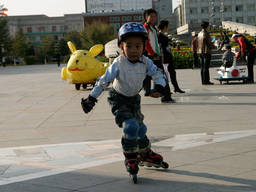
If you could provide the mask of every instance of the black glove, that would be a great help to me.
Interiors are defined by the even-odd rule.
[[[89,113],[93,108],[94,107],[96,102],[97,102],[97,99],[89,95],[88,98],[84,99],[83,97],[81,100],[81,105],[83,109],[83,110],[85,113]]]
[[[165,94],[165,88],[162,86],[158,84],[155,85],[155,90],[163,95]]]
[[[161,95],[165,95],[165,88],[163,86],[156,84],[154,89],[151,90],[149,95],[152,97],[157,98],[163,96]]]

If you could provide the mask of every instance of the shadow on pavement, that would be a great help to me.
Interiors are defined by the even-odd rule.
[[[91,173],[94,170],[87,171],[89,170],[80,170],[80,172],[73,172],[67,173],[31,180],[29,181],[0,186],[0,192],[11,192],[15,191],[22,192],[101,192],[126,192],[130,191],[135,192],[135,191],[146,192],[199,192],[243,192],[256,191],[256,181],[254,180],[231,177],[224,176],[208,173],[193,172],[181,170],[167,170],[147,169],[138,175],[138,184],[134,185],[129,176],[123,173],[124,170],[120,170],[120,174],[113,174],[112,170],[103,170],[101,174],[98,169],[97,174]],[[201,178],[214,179],[214,180],[202,182],[203,181],[194,182],[189,180],[189,178],[185,178],[186,182],[181,176],[191,176]],[[161,173],[168,174],[168,177],[164,177]],[[230,182],[223,184],[219,184],[219,182]],[[148,178],[146,177],[156,177],[156,179]],[[178,180],[177,175],[179,175]],[[160,177],[164,179],[159,179]]]

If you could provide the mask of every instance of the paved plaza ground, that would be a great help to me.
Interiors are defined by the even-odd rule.
[[[152,142],[153,149],[163,155],[171,167],[167,170],[140,167],[137,186],[132,183],[124,167],[120,139],[123,131],[116,126],[107,101],[108,91],[103,92],[95,108],[88,116],[84,114],[80,105],[81,98],[88,96],[90,90],[84,90],[76,91],[74,86],[62,81],[60,75],[61,68],[56,65],[34,65],[30,66],[16,66],[0,67],[0,192],[86,192],[115,191],[127,192],[131,191],[152,192],[211,192],[256,192],[256,186],[256,88],[255,84],[246,84],[236,83],[220,85],[215,79],[213,86],[202,86],[200,82],[200,69],[177,70],[177,77],[181,88],[185,90],[186,94],[172,94],[177,103],[173,104],[161,104],[160,99],[156,99],[142,96],[142,111],[145,116],[145,123],[148,127],[148,135]],[[217,75],[216,68],[210,69],[212,79]]]

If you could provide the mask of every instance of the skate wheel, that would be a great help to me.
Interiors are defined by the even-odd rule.
[[[162,168],[167,169],[169,168],[169,164],[165,162],[162,162],[161,165]]]

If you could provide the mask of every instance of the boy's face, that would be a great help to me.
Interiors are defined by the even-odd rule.
[[[146,19],[147,23],[152,24],[150,25],[155,25],[157,21],[157,14],[153,13],[152,13],[148,15],[147,14]]]
[[[129,39],[128,37],[126,41],[121,43],[120,47],[122,51],[123,51],[125,56],[131,61],[136,61],[142,56],[144,47],[143,46],[143,41],[141,37],[130,37]]]

